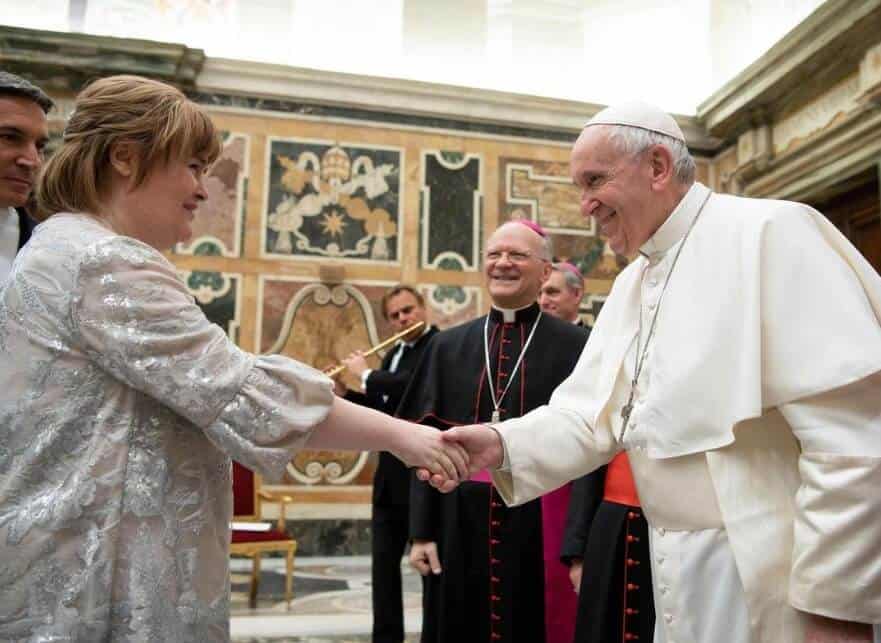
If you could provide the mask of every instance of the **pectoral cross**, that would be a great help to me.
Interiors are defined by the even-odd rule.
[[[632,388],[627,402],[622,408],[620,413],[623,421],[622,426],[621,432],[622,438],[624,433],[628,427],[630,418],[633,408],[634,388]]]
[[[500,413],[498,409],[497,408],[493,410],[491,417],[491,422],[495,423],[500,421]]]

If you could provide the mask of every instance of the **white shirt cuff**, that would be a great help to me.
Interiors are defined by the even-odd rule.
[[[495,470],[503,472],[510,472],[510,459],[507,446],[501,433],[495,426],[487,424],[487,426],[497,433],[501,442],[503,450],[503,459],[501,465]]]
[[[369,376],[372,372],[372,369],[367,369],[362,373],[361,380],[361,386],[362,392],[366,394],[367,384],[367,380]]]

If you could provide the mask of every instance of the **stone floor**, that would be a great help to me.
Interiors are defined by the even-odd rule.
[[[298,556],[296,560],[293,587],[294,598],[288,610],[284,601],[284,559],[262,559],[257,608],[248,608],[247,596],[251,565],[248,559],[232,559],[231,564],[231,639],[236,643],[369,643],[372,624],[370,574],[370,558],[365,556],[317,557]],[[408,643],[416,643],[421,627],[421,583],[417,573],[402,563],[404,578],[405,625]]]

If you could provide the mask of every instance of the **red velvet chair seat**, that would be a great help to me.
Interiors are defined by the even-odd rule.
[[[231,530],[231,544],[241,543],[279,541],[288,541],[292,540],[290,536],[282,531],[272,530],[262,532],[241,530]]]
[[[237,462],[233,462],[232,484],[233,488],[234,521],[257,521],[262,520],[261,501],[266,500],[279,503],[279,518],[269,531],[253,531],[242,529],[230,529],[230,555],[246,556],[252,559],[251,581],[249,595],[249,606],[256,609],[258,588],[260,573],[260,562],[262,554],[274,551],[284,553],[286,561],[285,590],[285,604],[290,608],[294,562],[297,546],[297,542],[284,530],[286,506],[293,499],[283,494],[272,494],[261,489],[259,477],[251,471]]]

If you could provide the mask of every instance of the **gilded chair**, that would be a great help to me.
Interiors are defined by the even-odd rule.
[[[256,604],[260,572],[261,555],[266,552],[284,552],[286,559],[285,600],[289,609],[292,597],[292,580],[297,542],[286,531],[284,521],[286,505],[292,501],[292,497],[281,494],[275,494],[262,490],[259,476],[237,462],[233,462],[233,478],[234,522],[258,522],[261,518],[261,501],[266,501],[279,503],[279,516],[275,525],[267,531],[255,531],[240,529],[231,529],[231,539],[230,554],[252,558],[252,570],[249,594],[249,607],[255,608]]]

